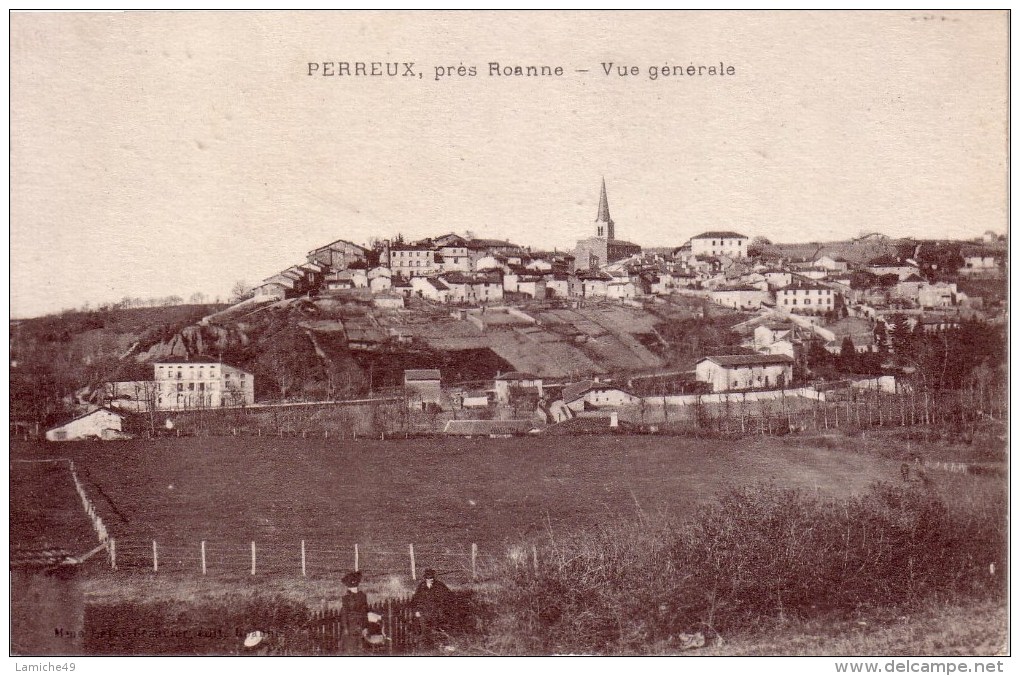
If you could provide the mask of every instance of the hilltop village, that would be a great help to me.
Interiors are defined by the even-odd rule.
[[[876,233],[841,243],[780,245],[733,230],[708,230],[670,248],[648,249],[618,236],[604,180],[589,233],[571,251],[539,250],[509,241],[449,233],[411,242],[397,236],[364,246],[341,238],[308,252],[304,260],[261,280],[243,301],[202,318],[159,349],[135,349],[127,358],[152,376],[106,381],[100,402],[70,424],[49,430],[50,440],[120,434],[117,416],[132,413],[266,406],[399,395],[410,410],[434,412],[431,431],[469,434],[520,433],[581,418],[598,418],[615,427],[655,401],[665,410],[736,393],[757,400],[780,397],[824,398],[835,386],[901,392],[923,366],[904,349],[908,337],[1001,325],[1004,315],[1005,241],[992,233],[971,242],[892,240]],[[278,332],[266,356],[248,348],[231,364],[230,341],[250,346],[247,328],[286,315],[299,335],[289,349]],[[328,363],[325,391],[305,387],[280,365],[302,349]]]

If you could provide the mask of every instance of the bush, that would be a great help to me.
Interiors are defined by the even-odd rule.
[[[564,543],[541,548],[539,570],[512,566],[507,572],[508,582],[489,595],[496,616],[489,647],[506,653],[594,652],[647,651],[666,644],[681,632],[747,630],[777,618],[850,614],[868,608],[906,608],[932,601],[1001,592],[1001,583],[987,573],[990,561],[1001,565],[1005,548],[1004,514],[992,512],[956,519],[929,486],[919,484],[877,484],[864,495],[840,501],[764,484],[731,492],[715,504],[703,508],[689,524],[678,526],[668,523],[607,526]]]

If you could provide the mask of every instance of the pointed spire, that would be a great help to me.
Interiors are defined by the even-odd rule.
[[[605,222],[607,223],[611,221],[608,204],[605,180],[603,176],[601,186],[601,191],[597,215],[596,222]]]

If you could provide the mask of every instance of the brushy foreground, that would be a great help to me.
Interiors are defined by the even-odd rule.
[[[877,484],[860,496],[838,500],[766,484],[737,490],[701,510],[686,524],[644,519],[632,524],[608,526],[540,548],[538,569],[524,565],[507,569],[506,582],[487,593],[492,618],[482,649],[496,654],[539,654],[562,653],[628,654],[680,650],[684,634],[702,633],[711,642],[716,635],[763,631],[787,619],[846,618],[866,610],[900,612],[940,603],[1002,597],[1005,590],[1006,517],[1004,504],[964,516],[954,515],[928,483],[912,482],[899,485]]]
[[[518,549],[488,582],[463,589],[472,614],[449,639],[458,654],[675,654],[691,646],[692,637],[705,640],[696,654],[973,654],[1000,652],[1005,628],[1000,605],[1005,596],[1006,511],[1004,486],[986,477],[966,477],[944,485],[949,506],[928,480],[876,484],[856,497],[836,498],[765,484],[734,490],[680,522],[641,514],[632,522],[615,522],[562,539],[550,532],[545,543]],[[307,602],[281,588],[269,596],[261,585],[244,588],[226,585],[221,594],[138,603],[125,597],[90,604],[86,624],[92,628],[84,649],[90,654],[220,654],[237,652],[244,634],[255,627],[270,631],[291,655],[332,650],[309,634]],[[966,636],[945,622],[946,607],[966,619]],[[369,595],[387,597],[386,589],[375,586]]]

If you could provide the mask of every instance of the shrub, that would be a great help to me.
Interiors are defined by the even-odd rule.
[[[666,644],[680,632],[746,630],[777,618],[848,614],[871,607],[904,608],[931,601],[1001,592],[1002,578],[988,575],[989,562],[1001,566],[1006,543],[1005,514],[995,509],[961,518],[953,516],[929,485],[919,484],[877,484],[865,494],[840,501],[765,484],[734,491],[699,511],[691,522],[680,527],[667,522],[611,525],[541,549],[538,569],[508,567],[505,583],[489,594],[495,618],[489,648],[508,653],[601,652],[642,651]]]

